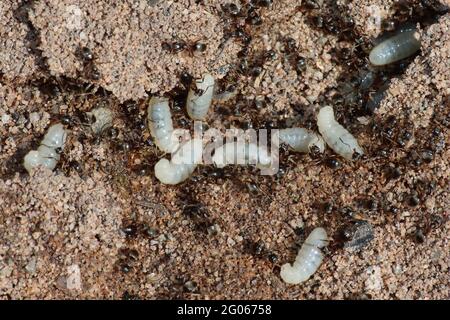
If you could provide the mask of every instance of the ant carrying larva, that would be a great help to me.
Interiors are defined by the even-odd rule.
[[[188,93],[186,105],[187,111],[190,117],[194,120],[203,120],[206,116],[211,105],[213,97],[214,91],[215,80],[213,76],[209,74],[206,74],[200,79],[195,80],[191,85]]]
[[[285,129],[280,129],[279,134],[280,142],[284,143],[297,152],[310,153],[323,153],[325,148],[324,142],[321,136],[315,133],[310,130],[303,128],[289,128]]]

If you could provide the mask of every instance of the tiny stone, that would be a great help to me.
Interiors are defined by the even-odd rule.
[[[75,264],[70,266],[67,269],[68,276],[66,280],[67,288],[67,289],[72,290],[80,290],[81,288],[81,274],[80,269],[78,265]]]
[[[370,243],[374,239],[373,228],[369,222],[360,220],[355,223],[355,224],[344,230],[345,235],[348,239],[344,245],[344,248],[360,249]]]
[[[30,273],[30,274],[34,274],[36,270],[37,259],[34,255],[33,257],[31,257],[28,263],[25,267],[26,271]]]
[[[3,114],[1,118],[3,124],[6,124],[10,121],[11,117],[7,114]]]
[[[302,228],[304,227],[304,223],[302,219],[300,218],[295,218],[297,219],[293,219],[289,221],[289,225],[294,229],[298,228]]]
[[[227,244],[230,246],[234,246],[236,242],[230,237],[227,239]]]
[[[188,291],[192,292],[196,290],[197,289],[197,285],[196,283],[192,281],[189,281],[185,283],[184,286]]]
[[[34,112],[30,114],[29,118],[31,123],[34,124],[38,123],[40,119],[40,117],[39,113],[35,112]]]
[[[217,235],[221,231],[219,226],[217,225],[211,225],[213,226],[209,226],[207,229],[208,234],[211,236]]]

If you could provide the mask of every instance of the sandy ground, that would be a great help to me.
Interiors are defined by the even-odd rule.
[[[273,1],[271,7],[255,9],[262,22],[226,14],[218,1],[122,1],[119,6],[115,1],[24,1],[5,0],[0,3],[0,186],[0,299],[58,298],[235,299],[449,299],[450,229],[449,215],[450,19],[443,1],[407,1],[408,10],[394,1],[386,0],[300,3],[288,0]],[[149,95],[166,94],[175,102],[172,109],[176,127],[193,128],[181,103],[185,94],[179,75],[184,71],[196,77],[208,71],[215,75],[221,88],[236,87],[238,95],[227,102],[216,102],[206,120],[211,127],[267,128],[297,125],[315,129],[316,110],[326,104],[333,104],[338,120],[356,136],[367,155],[349,164],[329,150],[318,158],[281,149],[281,172],[275,176],[262,176],[251,167],[198,168],[190,180],[176,187],[163,185],[154,177],[153,165],[163,156],[151,142],[144,118]],[[387,27],[380,28],[377,21],[385,25],[415,24],[419,27],[422,43],[420,53],[392,67],[374,69],[367,64],[367,53]],[[325,251],[325,261],[311,279],[300,285],[285,285],[279,275],[280,265],[293,260],[306,235],[316,226],[324,226],[332,241]],[[56,171],[38,170],[29,176],[22,167],[23,156],[38,144],[50,124],[60,121],[64,115],[69,117],[68,140]],[[98,106],[109,106],[114,112],[114,127],[119,135],[93,135],[80,116]],[[163,42],[180,41],[207,43],[206,51],[173,53],[163,49]],[[370,73],[375,79],[365,88],[358,79]],[[92,60],[81,54],[83,48],[90,48]],[[228,35],[240,29],[240,37]],[[339,168],[330,166],[337,159]],[[249,6],[244,0],[242,12]]]

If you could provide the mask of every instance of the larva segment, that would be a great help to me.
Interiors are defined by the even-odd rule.
[[[307,280],[315,273],[321,264],[324,256],[320,249],[324,247],[328,244],[327,232],[322,228],[315,228],[306,239],[299,252],[293,264],[292,265],[288,263],[283,265],[281,269],[280,275],[284,282],[291,284],[298,284]]]
[[[405,30],[391,37],[380,43],[372,49],[369,55],[369,59],[372,64],[377,66],[386,65],[403,59],[408,57],[412,55],[420,49],[421,44],[418,32],[414,29],[412,30]]]
[[[24,158],[24,164],[23,162],[25,169],[29,172],[27,173],[31,173],[32,168],[34,168],[42,164],[42,159],[38,151],[36,150],[30,150],[32,151],[28,152]],[[45,165],[46,167],[48,166],[46,165]]]
[[[171,162],[167,159],[162,159],[157,162],[155,166],[155,175],[158,180],[164,184],[175,185],[180,183],[188,179],[202,159],[202,139],[193,139],[184,143],[172,157]]]
[[[60,158],[60,150],[62,150],[64,146],[66,137],[66,133],[62,124],[55,124],[49,128],[43,139],[40,144],[37,150],[33,150],[29,152],[24,158],[23,164],[26,170],[31,173],[32,169],[38,166],[43,166],[51,170],[55,168]]]
[[[280,142],[284,143],[297,152],[307,153],[317,151],[323,153],[325,148],[325,144],[322,138],[317,134],[311,131],[304,128],[296,128],[279,129],[279,134]]]
[[[196,165],[179,164],[175,164],[171,162],[167,159],[161,159],[156,163],[155,168],[155,176],[160,182],[164,184],[175,185],[180,183],[188,179],[195,169]]]
[[[271,158],[266,148],[258,145],[254,143],[245,142],[241,141],[236,141],[227,143],[215,149],[214,154],[212,158],[213,163],[219,168],[222,168],[228,165],[236,164],[241,165],[247,165],[251,164],[255,165],[259,168],[264,168],[270,166],[271,162]]]
[[[192,120],[204,120],[207,114],[212,102],[214,91],[214,87],[215,81],[213,76],[209,74],[205,74],[202,79],[198,79],[189,90],[186,105],[188,114]]]
[[[65,142],[66,137],[66,133],[64,128],[62,124],[56,124],[49,127],[49,128],[42,141],[41,140],[41,144],[53,149],[62,148]]]
[[[156,144],[160,150],[166,153],[171,153],[176,151],[179,146],[179,142],[177,138],[174,134],[174,131],[171,113],[169,105],[169,100],[165,98],[153,97],[149,103],[147,117],[149,130]]]
[[[327,106],[320,109],[317,119],[317,123],[319,131],[328,146],[341,156],[348,160],[354,160],[356,155],[363,155],[364,153],[357,141],[350,132],[349,132],[335,120],[332,106]]]

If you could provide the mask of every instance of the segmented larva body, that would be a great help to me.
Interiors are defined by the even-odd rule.
[[[374,65],[386,65],[400,60],[408,57],[412,55],[420,49],[421,44],[418,32],[414,29],[410,30],[405,30],[387,39],[380,43],[372,49],[369,55],[370,62]]]
[[[328,240],[326,231],[322,228],[315,228],[306,239],[299,252],[293,264],[292,265],[288,263],[281,266],[281,270],[280,275],[284,282],[291,284],[298,284],[307,280],[315,273],[323,261],[324,255],[320,249],[328,245]]]
[[[332,106],[327,106],[320,109],[317,119],[317,125],[320,133],[328,146],[341,156],[348,160],[354,160],[356,155],[363,155],[364,153],[357,141],[350,132],[349,132],[335,120]]]
[[[223,168],[227,165],[235,164],[244,165],[255,164],[258,168],[262,168],[270,166],[271,162],[271,158],[266,148],[262,146],[258,146],[257,144],[243,141],[236,141],[232,142],[229,142],[215,149],[214,154],[212,158],[213,163],[219,168]]]
[[[175,152],[179,145],[178,139],[173,135],[174,131],[171,113],[169,105],[169,100],[165,98],[154,97],[149,101],[147,120],[148,118],[148,125],[150,132],[154,139],[156,144],[162,152],[170,153]]]
[[[203,120],[206,116],[211,105],[213,97],[214,91],[214,87],[215,81],[213,76],[209,74],[205,74],[202,79],[196,80],[193,87],[189,90],[186,104],[188,115],[194,120]]]
[[[202,148],[202,139],[192,139],[183,144],[172,157],[170,161],[167,159],[162,159],[157,162],[155,166],[155,175],[158,180],[164,184],[176,185],[182,182],[189,178],[194,171],[197,165],[201,162],[203,149]]]
[[[325,148],[325,144],[321,136],[309,130],[302,128],[294,127],[296,128],[279,129],[279,138],[281,143],[284,143],[297,152],[309,153],[310,152],[318,152],[323,153]]]
[[[95,121],[91,124],[91,128],[94,133],[96,134],[100,134],[105,130],[112,126],[113,116],[112,111],[108,108],[103,107],[99,107],[92,110],[91,112],[87,113],[89,115],[94,117]]]
[[[55,124],[50,127],[44,137],[39,146],[37,150],[33,150],[28,153],[24,158],[24,167],[30,174],[33,167],[34,168],[41,165],[51,170],[53,170],[60,158],[60,153],[64,146],[66,137],[66,133],[64,128],[62,124]]]

